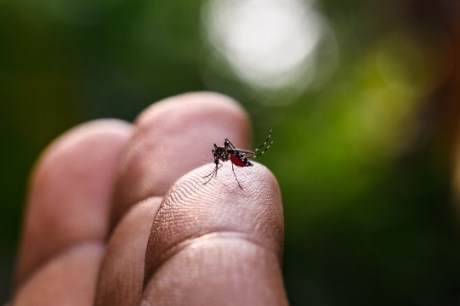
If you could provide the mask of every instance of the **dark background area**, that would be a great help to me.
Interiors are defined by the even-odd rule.
[[[233,7],[244,2],[232,0],[189,1],[61,0],[2,0],[0,4],[0,187],[0,301],[8,300],[26,193],[28,176],[36,159],[49,142],[74,125],[94,118],[111,117],[132,121],[142,109],[159,99],[189,91],[208,90],[224,93],[240,101],[253,119],[254,144],[262,143],[269,129],[273,129],[274,145],[261,161],[274,172],[280,183],[285,207],[286,233],[284,272],[287,292],[292,305],[457,305],[460,301],[460,245],[455,187],[455,148],[460,91],[460,5],[455,1],[345,1],[333,0],[311,1],[248,1],[237,9]]]

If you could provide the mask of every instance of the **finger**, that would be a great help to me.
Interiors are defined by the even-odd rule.
[[[28,278],[22,284],[20,290],[16,293],[12,305],[17,306],[63,306],[61,305],[72,306],[91,305],[94,298],[94,293],[96,286],[97,274],[103,252],[103,248],[100,243],[89,243],[87,244],[81,244],[66,249],[42,265]]]
[[[283,305],[287,304],[283,286],[280,266],[282,255],[284,226],[281,199],[278,184],[269,171],[258,163],[252,167],[238,168],[238,178],[243,188],[239,188],[233,176],[231,166],[226,162],[219,172],[219,176],[204,187],[202,177],[212,169],[211,165],[204,166],[186,175],[175,184],[162,203],[154,220],[146,252],[144,301],[161,305]]]
[[[212,161],[211,151],[213,143],[222,143],[226,137],[230,137],[235,144],[247,146],[249,137],[249,125],[247,117],[242,108],[231,99],[221,95],[209,93],[193,93],[170,98],[157,103],[142,113],[136,123],[136,129],[124,155],[121,165],[121,169],[115,195],[115,201],[112,213],[112,227],[116,224],[123,214],[134,204],[152,196],[163,196],[177,178],[200,165]]]
[[[113,182],[120,153],[131,134],[131,127],[125,123],[112,120],[101,120],[79,126],[66,133],[53,143],[45,152],[39,161],[32,177],[25,218],[16,277],[18,283],[23,282],[27,277],[61,252],[78,244],[84,244],[90,242],[102,242],[107,232],[108,226],[108,214]]]
[[[156,198],[150,198],[133,207],[117,226],[108,243],[100,272],[96,294],[95,305],[100,306],[106,305],[109,306],[139,305],[141,301],[144,269],[145,252],[152,221],[160,204],[162,199],[158,197]]]

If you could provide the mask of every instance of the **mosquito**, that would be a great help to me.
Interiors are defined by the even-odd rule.
[[[207,184],[213,177],[217,177],[217,173],[220,168],[224,164],[220,162],[224,162],[230,160],[232,167],[232,171],[237,182],[240,188],[242,187],[237,177],[234,169],[234,165],[240,167],[249,167],[254,165],[247,159],[253,159],[264,154],[271,146],[273,144],[272,135],[272,130],[270,129],[268,136],[264,143],[253,151],[249,150],[240,149],[234,146],[232,142],[227,138],[225,140],[223,146],[218,146],[214,143],[214,147],[212,150],[215,166],[212,172],[203,178],[210,178],[203,184]]]

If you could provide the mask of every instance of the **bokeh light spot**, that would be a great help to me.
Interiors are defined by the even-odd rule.
[[[204,20],[207,37],[215,51],[226,61],[237,76],[247,84],[257,89],[273,91],[291,88],[303,89],[311,82],[315,67],[315,51],[323,35],[324,30],[322,17],[314,10],[312,5],[300,0],[247,0],[243,1],[225,0],[210,0],[204,11]]]

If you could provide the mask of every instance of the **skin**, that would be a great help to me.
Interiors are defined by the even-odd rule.
[[[268,169],[256,162],[253,167],[235,169],[243,189],[239,188],[233,176],[229,162],[224,163],[217,176],[204,185],[204,176],[213,170],[211,151],[213,143],[221,144],[226,137],[243,148],[249,148],[249,122],[245,113],[237,103],[224,96],[208,93],[193,93],[170,98],[153,105],[141,113],[134,125],[114,120],[100,120],[83,124],[70,130],[49,146],[38,161],[31,179],[15,278],[13,305],[281,305],[287,305],[281,271],[284,228],[280,191],[276,180]]]

